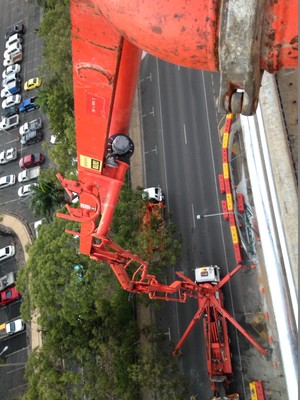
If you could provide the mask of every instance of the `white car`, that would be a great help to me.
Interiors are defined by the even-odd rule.
[[[5,118],[3,118],[0,123],[0,131],[7,130],[11,129],[19,125],[19,116],[18,114]]]
[[[18,75],[19,74],[14,72],[8,75],[4,78],[2,80],[2,86],[3,88],[7,86],[9,82],[10,82],[14,80],[20,79]]]
[[[14,60],[13,62],[12,59],[9,57],[6,58],[4,57],[3,65],[5,68],[14,64]]]
[[[14,73],[19,73],[21,69],[21,66],[18,64],[14,64],[12,65],[7,67],[2,74],[2,77],[3,79],[10,75]]]
[[[17,148],[11,147],[10,149],[4,150],[0,152],[0,164],[5,164],[16,159],[17,159],[18,155]]]
[[[21,95],[19,94],[15,94],[17,95],[12,95],[7,97],[2,103],[2,108],[4,109],[15,105],[20,104],[21,100]]]
[[[11,57],[9,56],[13,56],[21,52],[22,52],[22,46],[19,42],[9,46],[4,52],[3,57],[4,55],[4,59],[7,59]]]
[[[25,325],[22,319],[17,319],[8,323],[6,323],[5,328],[7,334],[15,334],[15,333],[23,331],[25,329]]]
[[[14,245],[10,245],[0,249],[0,261],[3,261],[9,258],[14,256],[15,254],[15,247]]]
[[[5,176],[4,176],[0,178],[0,189],[10,186],[15,184],[16,180],[16,176],[13,174]]]
[[[11,96],[11,94],[8,89],[9,88],[5,87],[1,90],[1,98],[8,98],[6,97]]]
[[[31,184],[25,185],[19,188],[18,191],[18,196],[21,197],[30,196],[28,195],[32,194],[32,189],[34,186],[38,186],[38,183],[33,183]]]

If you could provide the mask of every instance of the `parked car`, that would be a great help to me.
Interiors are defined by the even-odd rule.
[[[14,64],[10,66],[9,66],[4,70],[2,74],[2,78],[4,78],[13,73],[19,73],[21,70],[21,66],[18,64]]]
[[[13,174],[1,177],[0,178],[0,189],[10,186],[13,186],[11,185],[15,184],[16,178],[17,177]]]
[[[1,98],[5,98],[11,95],[11,92],[9,91],[7,87],[4,87],[1,91]]]
[[[17,42],[9,46],[4,52],[4,58],[6,59],[10,58],[11,55],[14,55],[19,53],[22,52],[22,46],[21,44]]]
[[[19,79],[14,79],[16,80],[9,81],[6,86],[5,86],[10,93],[10,95],[13,95],[19,93],[21,89],[21,85],[20,84],[21,80]]]
[[[25,91],[29,91],[34,89],[40,87],[42,83],[42,79],[40,77],[36,77],[36,78],[29,79],[24,85],[24,89]]]
[[[21,44],[23,40],[22,35],[23,34],[16,33],[12,35],[6,40],[6,44],[5,45],[6,49],[10,46],[16,43],[20,43]]]
[[[21,100],[21,95],[17,94],[15,95],[9,96],[4,100],[2,102],[2,108],[5,109],[15,105],[20,104]]]
[[[14,245],[10,245],[0,249],[0,261],[4,261],[9,258],[14,256],[15,254],[15,247]]]
[[[21,145],[26,146],[28,146],[39,142],[43,139],[43,135],[41,131],[28,131],[28,132],[21,136],[21,140],[20,141]]]
[[[30,131],[34,131],[39,130],[42,126],[42,122],[41,118],[37,118],[31,121],[27,122],[25,122],[21,127],[20,125],[19,132],[21,136],[22,136]]]
[[[23,55],[22,51],[19,52],[13,55],[11,54],[10,56],[4,57],[3,65],[5,68],[14,64],[17,62],[19,62],[23,59]]]
[[[3,118],[0,123],[0,130],[8,130],[13,128],[19,125],[19,115],[17,114],[7,118]]]
[[[39,167],[41,166],[37,166],[29,169],[23,169],[18,175],[18,182],[25,182],[36,178],[39,176],[41,168]]]
[[[26,197],[32,194],[33,190],[33,186],[34,187],[38,186],[38,183],[32,183],[23,186],[18,189],[18,196],[21,197]]]
[[[18,155],[17,148],[11,147],[10,149],[4,150],[0,152],[0,164],[5,164],[16,159],[17,159]]]
[[[30,154],[26,155],[20,159],[19,164],[20,168],[29,168],[38,165],[42,164],[44,161],[44,157],[42,153],[38,153],[34,154]]]
[[[5,35],[5,40],[9,39],[8,38],[16,33],[19,33],[24,34],[25,32],[25,28],[24,24],[20,23],[16,24],[15,24],[8,28]]]
[[[20,298],[21,298],[21,294],[17,291],[15,287],[11,287],[11,288],[5,290],[1,292],[0,293],[0,306],[10,303]]]
[[[3,88],[7,86],[9,82],[16,80],[18,80],[20,83],[21,81],[19,73],[13,72],[15,73],[12,73],[8,75],[4,78],[2,80],[2,86]]]
[[[2,114],[1,112],[1,117],[4,118],[8,118],[14,115],[18,114],[19,111],[17,107],[16,106],[12,106],[10,107],[9,107],[3,110]]]
[[[23,331],[25,329],[25,325],[22,319],[17,319],[8,323],[6,323],[5,329],[7,334],[15,334],[15,333]]]
[[[19,107],[19,111],[22,112],[26,113],[34,110],[39,108],[39,105],[35,104],[34,100],[35,102],[36,97],[32,97],[32,98],[24,100],[20,105]]]
[[[2,291],[9,287],[10,287],[15,284],[15,273],[11,271],[6,274],[2,276],[1,275],[0,282],[0,291]]]

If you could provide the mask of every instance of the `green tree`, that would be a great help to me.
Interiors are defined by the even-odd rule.
[[[185,400],[187,397],[187,392],[188,386],[186,380],[179,371],[176,358],[175,360],[171,355],[171,346],[165,344],[166,336],[163,334],[155,327],[150,326],[148,330],[148,342],[143,345],[140,349],[137,362],[130,366],[130,376],[133,381],[139,384],[139,387],[143,388],[143,393],[156,397],[162,400]]]
[[[74,161],[76,158],[76,147],[75,136],[74,113],[73,85],[72,76],[71,32],[70,13],[70,9],[69,0],[59,1],[45,0],[40,2],[44,8],[44,16],[37,33],[44,39],[43,56],[43,62],[40,72],[44,77],[43,81],[43,85],[39,90],[39,96],[37,101],[40,106],[42,111],[47,114],[49,122],[49,126],[56,138],[57,145],[53,146],[46,144],[44,146],[50,157],[58,167],[58,170],[68,176],[75,171]]]
[[[46,345],[43,349],[35,349],[30,355],[26,365],[25,376],[28,380],[30,384],[26,393],[23,397],[23,400],[41,399],[48,400],[68,400],[72,395],[72,399],[82,399],[82,375],[80,371],[75,371],[65,370],[63,367],[63,360],[54,358]]]
[[[140,255],[140,257],[149,262],[151,273],[157,274],[163,277],[166,267],[174,265],[180,253],[181,244],[180,239],[176,238],[176,232],[175,225],[171,222],[170,215],[164,210],[162,210],[162,218],[152,214],[150,224],[145,228],[143,225],[143,218],[145,214],[145,203],[142,197],[142,189],[132,190],[128,184],[124,184],[120,194],[120,200],[116,208],[111,230],[111,235],[114,241],[122,247]]]
[[[106,265],[93,261],[89,257],[78,254],[77,245],[77,240],[63,232],[66,227],[74,229],[73,223],[55,218],[51,224],[43,224],[40,228],[39,236],[29,250],[29,259],[25,268],[20,269],[17,280],[17,287],[23,294],[24,300],[21,307],[22,318],[28,321],[35,310],[39,312],[39,323],[42,328],[43,336],[43,350],[45,359],[54,362],[63,358],[67,362],[84,367],[86,376],[83,390],[92,398],[98,399],[102,392],[110,393],[120,399],[129,399],[135,385],[128,377],[128,368],[135,360],[135,348],[134,344],[137,339],[137,328],[133,315],[132,304],[127,301],[128,294],[121,290],[115,278],[110,270]],[[33,391],[32,386],[44,386],[45,372],[33,369],[28,375],[29,383],[29,392]],[[74,265],[79,264],[85,269],[81,280],[74,270]],[[48,377],[54,380],[58,379],[57,386],[61,388],[60,376],[57,372]],[[99,365],[104,366],[99,373]],[[68,375],[64,374],[66,380]]]
[[[56,171],[51,167],[47,169],[42,169],[41,173],[39,177],[39,185],[33,188],[33,193],[31,197],[29,202],[29,206],[31,210],[35,216],[49,217],[52,216],[55,210],[66,202],[65,197],[65,192],[63,188],[58,180],[55,175]]]

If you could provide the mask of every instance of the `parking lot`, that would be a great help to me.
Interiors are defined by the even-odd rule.
[[[15,183],[10,186],[0,188],[0,214],[14,214],[26,222],[33,232],[33,224],[38,218],[34,217],[28,207],[29,196],[19,197],[18,190],[25,184],[18,181],[18,175],[21,171],[19,164],[20,158],[27,154],[43,152],[42,144],[50,138],[47,127],[47,122],[41,111],[37,109],[26,113],[19,113],[19,125],[10,130],[0,131],[0,153],[12,147],[17,149],[18,155],[16,159],[5,164],[0,164],[0,178],[9,175],[15,175]],[[24,91],[24,83],[31,78],[44,77],[40,68],[42,59],[42,50],[43,42],[36,33],[42,17],[41,12],[33,0],[3,0],[1,4],[2,10],[0,18],[0,54],[1,60],[0,69],[2,82],[2,75],[5,69],[3,65],[5,46],[5,35],[8,27],[19,23],[24,24],[26,30],[22,37],[22,50],[23,56],[22,61],[18,62],[21,67],[20,71],[21,87],[20,93],[21,101],[38,95],[39,88],[28,91]],[[28,336],[29,328],[8,336],[4,332],[0,333],[0,375],[1,397],[14,398],[23,393],[26,386],[24,379],[24,366],[28,356]],[[12,271],[17,273],[18,269],[23,267],[25,263],[24,253],[18,238],[13,231],[0,226],[0,248],[10,245],[15,245],[15,256],[0,262],[0,277]],[[37,118],[41,118],[43,126],[42,130],[43,138],[40,142],[27,146],[21,145],[19,130],[20,126]],[[0,325],[20,318],[20,310],[21,298],[0,308]],[[42,168],[47,167],[49,161],[46,155]],[[36,178],[24,183],[26,184],[36,182]],[[2,97],[1,103],[6,98]],[[5,111],[1,107],[1,113]]]
[[[0,152],[12,147],[16,147],[18,152],[18,158],[14,161],[0,165],[0,177],[12,174],[16,176],[16,183],[6,188],[0,189],[0,205],[2,213],[8,212],[12,212],[23,217],[31,225],[35,219],[28,208],[28,197],[20,199],[18,195],[18,189],[24,184],[17,182],[17,175],[21,170],[19,166],[19,162],[20,158],[27,154],[42,152],[42,144],[45,140],[49,140],[49,135],[47,135],[47,122],[39,110],[34,110],[27,113],[19,113],[19,126],[15,128],[5,131],[0,131]],[[23,23],[26,29],[22,43],[23,58],[20,63],[21,69],[20,73],[21,83],[21,101],[38,95],[39,88],[26,92],[24,90],[24,84],[27,80],[35,77],[42,76],[40,69],[42,53],[42,41],[38,36],[36,32],[40,22],[41,17],[39,9],[30,1],[7,1],[2,1],[4,10],[1,16],[0,40],[1,68],[1,77],[5,68],[3,66],[3,54],[5,50],[5,40],[4,38],[7,27],[15,23]],[[20,126],[27,122],[29,122],[37,118],[41,118],[43,125],[43,140],[38,143],[26,146],[21,144],[19,130]],[[48,165],[49,160],[45,156],[44,168]],[[1,112],[5,111],[1,109]]]

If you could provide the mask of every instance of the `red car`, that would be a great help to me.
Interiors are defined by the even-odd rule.
[[[44,157],[42,153],[38,153],[36,154],[30,154],[26,155],[20,159],[19,164],[20,168],[28,168],[42,164],[44,161]]]
[[[21,298],[21,294],[14,288],[16,287],[12,287],[10,288],[5,290],[1,292],[0,293],[0,306],[10,303],[20,298]]]

